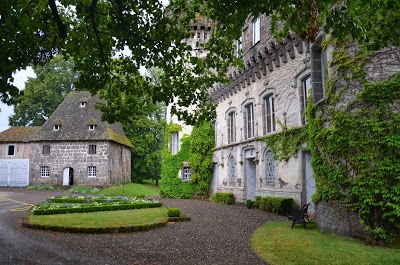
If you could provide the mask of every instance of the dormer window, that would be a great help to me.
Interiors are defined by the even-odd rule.
[[[90,125],[89,126],[89,131],[94,131],[96,126],[97,125],[92,125],[94,124]]]
[[[80,104],[81,109],[82,108],[85,108],[87,104],[87,102],[86,101],[82,101]]]
[[[61,129],[61,125],[54,125],[53,127],[53,131],[59,131]]]

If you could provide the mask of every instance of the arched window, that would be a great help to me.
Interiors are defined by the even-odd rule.
[[[232,143],[236,141],[236,126],[235,115],[235,111],[231,111],[228,115],[227,120],[227,132],[228,144]]]
[[[246,105],[244,109],[244,138],[245,140],[254,137],[254,112],[253,105],[254,104],[250,103]]]
[[[274,183],[275,177],[274,166],[275,162],[274,161],[273,154],[271,151],[267,151],[265,155],[266,176],[267,183]]]
[[[229,159],[229,176],[230,182],[234,182],[236,181],[235,164],[234,158],[232,155]]]
[[[264,135],[275,131],[275,115],[274,98],[272,94],[271,94],[264,97],[262,103],[263,126],[263,133]]]

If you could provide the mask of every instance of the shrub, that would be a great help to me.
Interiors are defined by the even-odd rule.
[[[27,189],[34,190],[54,190],[59,189],[59,187],[50,185],[31,185],[27,187]]]
[[[99,192],[100,190],[99,188],[90,186],[77,186],[69,189],[70,192],[80,193],[87,194],[93,194]]]
[[[235,199],[233,194],[231,193],[218,192],[214,194],[211,199],[213,202],[222,203],[224,203],[230,205],[235,203]]]
[[[254,205],[254,201],[249,199],[247,199],[246,202],[246,207],[249,209],[253,208]]]
[[[292,198],[272,197],[260,197],[255,199],[259,201],[258,202],[259,208],[264,211],[278,214],[283,215],[290,215],[292,212],[294,204],[294,202]]]
[[[179,208],[168,208],[168,209],[167,213],[169,217],[180,217],[181,213]]]
[[[260,208],[261,201],[262,197],[260,196],[255,196],[254,207],[256,208]]]

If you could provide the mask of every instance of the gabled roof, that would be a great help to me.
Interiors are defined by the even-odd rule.
[[[33,126],[31,127],[13,127],[6,130],[2,132],[0,132],[0,142],[29,142],[34,135],[39,131],[41,127],[39,126]]]
[[[95,104],[102,102],[98,96],[92,96],[88,91],[73,91],[75,92],[70,92],[64,100],[36,134],[32,140],[37,141],[90,141],[107,140],[116,142],[132,148],[132,144],[126,136],[120,123],[110,124],[101,121],[102,114],[101,111],[95,108]],[[58,131],[53,130],[55,125],[61,126]],[[94,126],[94,130],[89,130],[90,125]]]

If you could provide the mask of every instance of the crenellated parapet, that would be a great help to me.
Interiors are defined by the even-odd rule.
[[[251,48],[243,57],[244,63],[244,68],[239,69],[237,68],[230,70],[228,74],[229,79],[231,80],[229,84],[223,85],[218,85],[209,90],[209,94],[214,101],[219,102],[225,99],[267,75],[288,62],[290,60],[294,60],[298,54],[302,54],[305,52],[309,52],[310,44],[308,41],[304,41],[296,35],[292,34],[281,42],[277,42],[271,39],[263,43],[259,43]]]

